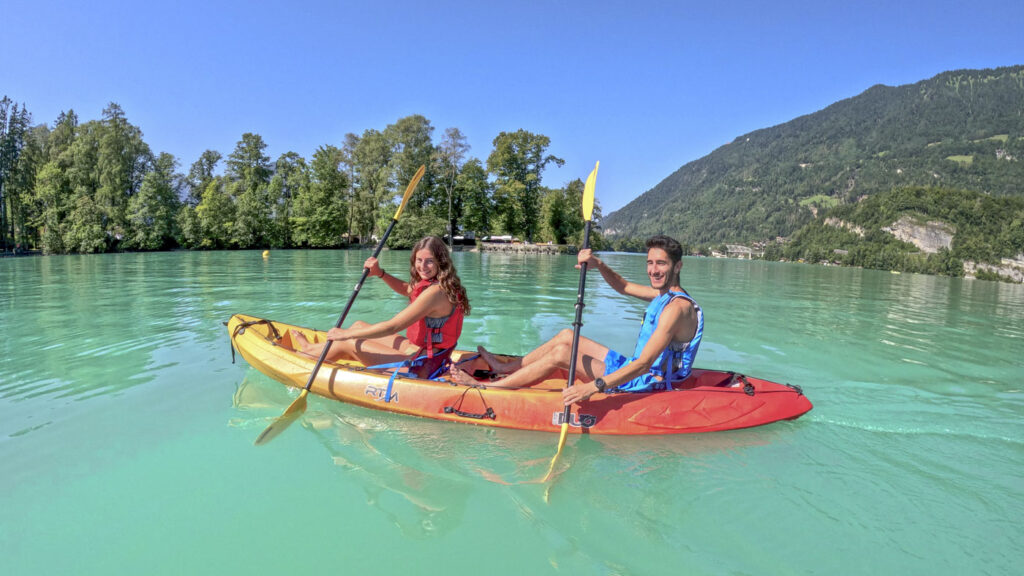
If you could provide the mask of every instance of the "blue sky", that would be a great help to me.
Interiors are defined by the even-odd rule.
[[[896,85],[916,82],[947,70],[1024,64],[1024,2],[874,1],[689,2],[533,1],[504,2],[436,0],[430,2],[296,1],[183,2],[4,0],[0,5],[0,94],[27,105],[36,123],[52,124],[61,111],[74,109],[82,121],[97,119],[108,102],[117,102],[154,151],[174,153],[185,172],[206,148],[229,154],[244,132],[260,133],[272,158],[291,150],[309,159],[320,144],[340,145],[345,133],[383,128],[401,117],[418,113],[430,119],[438,142],[447,127],[459,127],[468,137],[472,155],[485,160],[497,133],[524,129],[551,137],[550,153],[567,160],[564,167],[548,169],[543,182],[552,187],[586,176],[596,160],[602,161],[596,191],[605,213],[621,207],[688,162],[705,155],[739,135],[811,113],[877,84]]]

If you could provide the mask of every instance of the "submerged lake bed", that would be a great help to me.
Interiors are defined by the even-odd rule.
[[[705,311],[706,328],[696,367],[730,370],[801,386],[816,408],[796,421],[731,432],[650,437],[570,437],[548,502],[538,484],[556,447],[557,435],[445,423],[368,410],[312,397],[306,415],[265,448],[251,442],[296,394],[232,357],[224,321],[239,312],[322,329],[334,324],[358,279],[368,251],[288,251],[186,252],[0,259],[0,322],[6,329],[0,364],[0,553],[8,574],[312,573],[333,569],[430,574],[477,572],[634,574],[813,573],[1010,574],[1024,555],[1024,383],[1024,285],[796,264],[686,258],[681,282]],[[459,252],[452,255],[473,305],[459,345],[522,355],[572,323],[578,276],[574,257]],[[588,275],[583,334],[628,354],[633,347],[644,304],[616,294],[594,272]],[[368,279],[347,321],[384,319],[404,307],[404,301],[376,279]],[[643,254],[606,254],[601,257],[629,280],[646,283]],[[383,252],[381,265],[395,276],[407,276],[409,251]]]

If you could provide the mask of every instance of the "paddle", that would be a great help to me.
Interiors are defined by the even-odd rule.
[[[323,350],[314,367],[304,388],[296,399],[285,411],[259,435],[254,444],[261,445],[267,443],[283,431],[306,409],[307,403],[306,397],[334,341],[327,340]],[[425,166],[421,166],[409,182],[400,205],[388,227],[378,243],[373,254],[374,258],[378,257],[412,193],[425,172]],[[369,269],[364,268],[361,278],[355,287],[343,312],[334,327],[340,328],[349,312],[369,273]]]
[[[573,386],[575,379],[579,341],[582,324],[582,311],[584,306],[583,302],[587,269],[585,261],[581,266],[573,327],[573,337],[572,341],[570,363],[568,372],[567,387]],[[599,162],[597,162],[594,169],[589,175],[586,182],[582,200],[582,211],[585,222],[582,249],[588,249],[594,200],[594,192]],[[560,435],[556,453],[552,459],[548,471],[541,482],[547,482],[552,474],[557,460],[565,444],[570,420],[571,406],[565,406],[563,413]]]

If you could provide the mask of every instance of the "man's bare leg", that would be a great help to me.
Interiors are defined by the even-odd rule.
[[[555,371],[568,369],[571,352],[572,331],[564,330],[553,338],[518,361],[520,367],[500,382],[503,387],[523,387],[535,384],[543,380]],[[577,377],[582,381],[590,381],[603,374],[605,366],[603,361],[608,352],[608,348],[590,339],[580,337],[577,359]],[[476,380],[461,370],[452,369],[452,379],[461,384],[475,384]],[[507,367],[515,363],[499,363],[497,367],[488,362],[492,369]]]
[[[493,372],[500,374],[506,374],[514,372],[526,366],[535,362],[540,358],[547,356],[557,347],[567,344],[571,345],[572,331],[565,328],[555,336],[526,355],[508,362],[504,362],[500,360],[482,346],[478,346],[478,351]]]
[[[491,371],[497,374],[507,374],[519,369],[522,365],[522,358],[518,357],[509,362],[504,362],[500,360],[493,354],[488,351],[482,346],[478,346],[477,349],[480,356],[488,365]]]

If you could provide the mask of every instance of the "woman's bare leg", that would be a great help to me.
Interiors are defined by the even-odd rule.
[[[351,346],[351,354],[353,358],[365,366],[371,366],[401,362],[412,359],[414,354],[420,349],[403,337],[403,342],[397,349],[382,343],[377,340],[354,340],[340,342]]]
[[[340,359],[359,360],[356,342],[372,342],[381,346],[373,348],[377,353],[384,353],[388,350],[398,352],[408,340],[400,335],[391,335],[369,340],[352,341],[348,340],[333,343],[326,359],[328,361],[335,361]],[[301,331],[291,330],[293,341],[296,345],[295,349],[314,358],[319,358],[325,344],[324,342],[310,342]],[[349,328],[362,328],[370,325],[362,321],[355,321]]]
[[[314,358],[319,358],[322,353],[326,343],[322,342],[310,342],[302,332],[293,329],[291,332],[292,339],[295,346],[295,350]],[[345,351],[339,342],[333,342],[325,360],[330,361],[335,361],[345,357]]]

